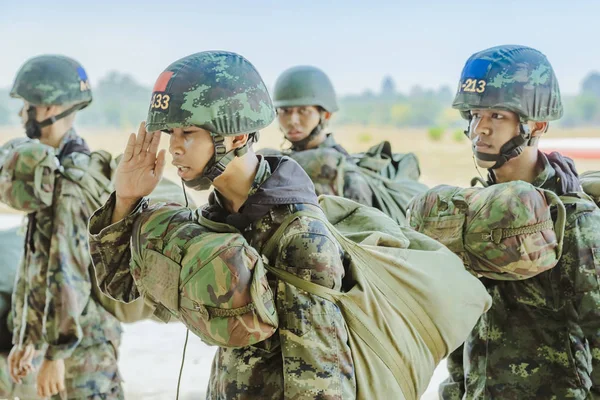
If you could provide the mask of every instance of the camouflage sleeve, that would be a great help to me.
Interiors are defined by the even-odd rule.
[[[443,381],[440,385],[438,393],[441,400],[461,400],[465,392],[465,386],[463,362],[463,355],[464,343],[447,357],[447,368],[449,375],[449,377]]]
[[[279,280],[277,288],[277,302],[280,313],[280,336],[284,361],[284,372],[286,387],[286,397],[295,398],[355,398],[355,386],[354,367],[348,341],[348,336],[342,314],[336,305]],[[306,218],[301,218],[289,226],[281,242],[278,264],[300,277],[326,287],[341,290],[341,284],[344,273],[343,257],[340,248],[322,223]]]
[[[90,260],[87,239],[87,221],[90,211],[82,196],[76,196],[69,193],[60,195],[54,202],[54,218],[47,271],[47,287],[45,321],[45,341],[49,344],[45,357],[52,360],[68,358],[83,338],[83,332],[80,321],[80,317],[90,298],[91,289]]]
[[[364,205],[373,206],[373,193],[366,179],[361,174],[354,171],[345,171],[344,178],[343,196]]]
[[[93,213],[89,223],[89,239],[90,251],[99,287],[102,292],[115,299],[125,302],[130,302],[141,296],[130,272],[131,255],[130,243],[133,227],[136,218],[148,204],[147,200],[142,200],[129,215],[122,220],[111,225],[111,220],[116,201],[115,193],[113,192],[105,204]]]
[[[582,331],[586,343],[580,343],[577,347],[588,354],[583,355],[585,359],[589,359],[592,363],[591,380],[591,390],[594,395],[600,396],[600,289],[599,285],[600,263],[600,209],[593,212],[581,215],[569,229],[565,231],[563,254],[561,259],[563,268],[571,277],[574,290],[576,313],[579,319],[579,325]]]

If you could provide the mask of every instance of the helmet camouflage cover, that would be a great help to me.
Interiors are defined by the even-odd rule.
[[[171,64],[158,78],[154,86],[148,115],[146,123],[148,131],[165,130],[190,126],[196,126],[207,130],[216,135],[225,136],[253,133],[269,125],[275,117],[275,111],[269,94],[261,77],[253,65],[243,57],[235,53],[223,51],[205,51],[185,57]]]
[[[38,106],[61,105],[73,105],[80,104],[82,109],[92,101],[91,87],[86,72],[78,62],[70,58],[59,55],[43,55],[32,58],[25,63],[18,72],[10,93],[11,97],[23,99],[29,103]]]
[[[458,109],[464,118],[469,119],[469,110],[476,109],[504,109],[517,113],[523,121],[551,121],[561,118],[563,110],[558,82],[551,65],[546,56],[537,50],[528,47],[515,45],[504,45],[487,49],[474,54],[467,61],[462,71],[456,96],[453,102],[453,108]]]

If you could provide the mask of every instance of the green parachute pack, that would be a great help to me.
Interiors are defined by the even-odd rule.
[[[348,156],[338,151],[334,148],[326,147],[294,152],[282,152],[270,149],[260,149],[259,154],[267,155],[280,154],[289,156],[300,164],[314,183],[317,194],[324,193],[331,193],[331,189],[320,191],[320,187],[332,188],[334,193],[339,196],[343,196],[344,190],[344,176],[347,171],[351,171],[364,177],[373,193],[373,206],[386,214],[399,223],[405,223],[408,206],[413,197],[427,190],[427,186],[419,182],[420,170],[417,157],[412,153],[393,153],[389,141],[384,141],[361,153],[352,154]]]
[[[466,189],[444,185],[438,186],[415,198],[410,207],[409,223],[416,230],[442,243],[462,259],[466,267],[476,275],[498,280],[511,280],[526,279],[554,267],[558,262],[562,253],[563,240],[566,221],[565,204],[572,204],[577,202],[579,198],[567,196],[560,197],[553,192],[537,188],[526,182],[516,181],[494,185],[484,188],[475,187]],[[551,210],[556,208],[556,217],[553,221]]]
[[[92,209],[98,209],[113,191],[112,178],[118,163],[107,151],[96,151],[89,154],[74,152],[68,155],[60,163],[55,149],[36,140],[26,139],[14,139],[0,148],[0,200],[15,209],[30,213],[52,206],[56,179],[60,177],[70,180],[82,188],[86,200]],[[95,279],[93,268],[90,273],[93,282],[92,289],[94,297],[113,315],[122,322],[133,322],[151,317],[153,310],[141,300],[126,304],[115,300],[103,294],[100,290]],[[153,204],[162,201],[185,204],[185,199],[182,188],[164,177],[149,198]],[[74,190],[75,186],[65,185],[63,190]],[[79,190],[72,195],[80,196]]]
[[[400,225],[380,211],[337,196],[319,196],[319,202],[328,220],[301,210],[287,218],[262,250],[267,257],[274,257],[286,227],[300,216],[307,215],[319,219],[328,226],[350,260],[344,284],[345,292],[338,292],[301,279],[291,273],[266,265],[267,270],[279,278],[301,289],[336,303],[344,315],[348,329],[357,381],[357,399],[419,399],[426,389],[438,363],[463,342],[479,318],[491,305],[491,299],[483,285],[464,268],[460,259],[438,242],[405,226]]]
[[[233,227],[212,222],[181,207],[147,208],[135,222],[133,233],[131,272],[141,293],[156,307],[177,318],[206,343],[231,347],[252,345],[272,335],[277,328],[278,321],[266,272],[302,289],[332,301],[340,307],[348,327],[357,380],[358,399],[390,398],[399,399],[418,399],[424,392],[438,363],[462,343],[479,318],[491,305],[491,300],[484,286],[465,269],[460,259],[438,242],[397,223],[379,210],[337,196],[320,196],[320,204],[328,218],[309,214],[326,224],[337,239],[350,260],[343,294],[301,279],[280,269],[269,266],[268,258],[278,254],[281,236],[289,224],[307,213],[303,211],[294,214],[285,221],[261,251],[262,259]]]

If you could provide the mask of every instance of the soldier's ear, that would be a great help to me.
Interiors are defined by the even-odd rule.
[[[547,132],[549,126],[549,122],[530,122],[530,128],[532,136],[536,137],[540,137],[541,136],[545,133]]]
[[[236,149],[240,148],[245,145],[248,141],[249,135],[247,134],[243,134],[245,135],[238,135],[233,137],[232,140],[231,145],[231,149]]]
[[[37,120],[42,121],[53,116],[60,114],[63,110],[61,106],[55,105],[50,105],[52,106],[38,107],[37,110]]]

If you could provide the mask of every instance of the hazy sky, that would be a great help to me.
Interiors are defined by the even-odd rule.
[[[169,0],[107,0],[87,1],[0,0],[0,87],[10,86],[17,70],[28,57],[44,53],[61,53],[77,59],[84,65],[93,83],[112,69],[132,74],[142,83],[150,85],[167,65],[179,58],[198,51],[217,49],[235,51],[245,56],[257,67],[270,88],[282,70],[297,64],[312,64],[329,73],[339,93],[358,93],[368,88],[378,90],[382,77],[390,73],[400,90],[406,91],[415,84],[432,88],[447,84],[454,88],[465,59],[476,51],[499,44],[524,44],[537,48],[546,54],[554,66],[564,94],[577,92],[582,79],[590,70],[600,70],[600,0],[506,0],[502,1],[442,0],[391,1],[379,0],[308,0],[295,2],[268,0]]]

